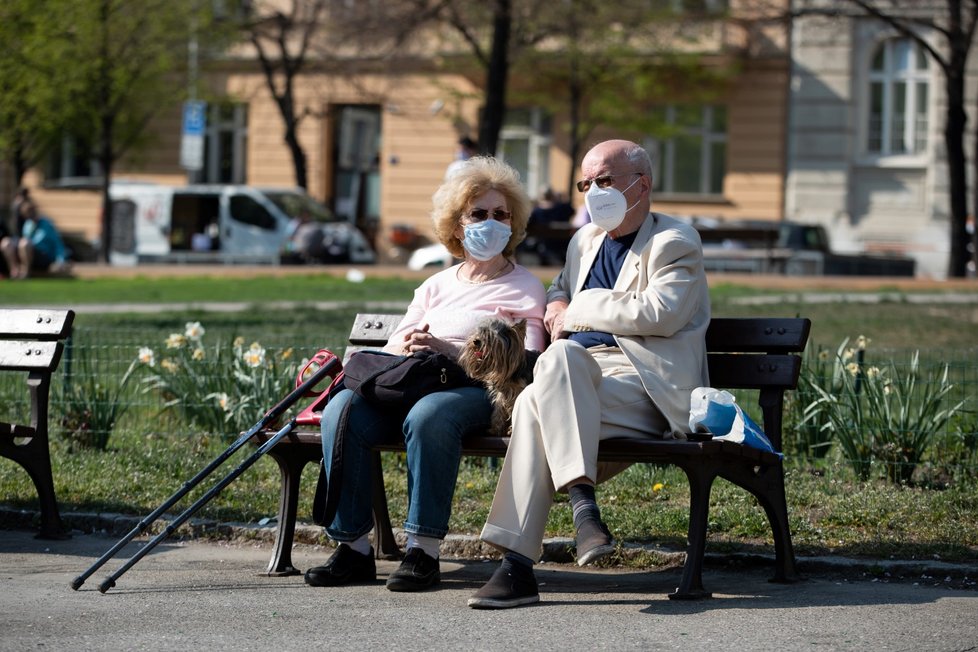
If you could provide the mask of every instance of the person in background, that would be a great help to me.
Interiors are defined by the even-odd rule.
[[[25,186],[19,186],[11,203],[9,217],[5,235],[11,235],[16,236],[21,233],[23,225],[23,218],[21,217],[20,208],[23,203],[27,201],[31,201],[29,189]]]
[[[569,227],[569,220],[575,214],[572,205],[560,194],[547,187],[543,191],[539,200],[531,213],[527,240],[522,244],[523,249],[531,251],[537,255],[542,266],[560,266],[564,264],[567,242],[572,232]]]
[[[489,515],[480,538],[503,552],[503,561],[486,584],[468,600],[469,607],[490,609],[514,607],[540,601],[533,565],[539,560],[545,528],[555,491],[567,490],[573,512],[578,565],[590,564],[612,554],[616,548],[596,502],[595,485],[628,465],[597,465],[598,443],[607,437],[685,439],[692,389],[709,385],[705,337],[710,318],[710,304],[700,239],[695,229],[665,214],[651,212],[652,164],[645,149],[627,140],[600,142],[585,155],[582,164],[583,179],[576,185],[584,195],[592,222],[576,232],[568,247],[566,263],[548,290],[545,323],[552,341],[535,364],[533,381],[517,398],[513,414],[512,433]]]
[[[467,136],[465,136],[459,139],[455,160],[450,164],[446,170],[445,175],[446,180],[461,168],[465,162],[478,154],[479,150],[478,143]]]
[[[23,221],[20,237],[7,236],[0,241],[0,250],[7,264],[11,279],[26,279],[32,271],[45,271],[52,267],[59,269],[65,265],[66,257],[66,250],[60,235],[54,225],[48,218],[38,216],[36,207],[31,200],[25,200],[18,207],[20,217]]]
[[[305,583],[318,587],[375,581],[376,571],[369,535],[372,529],[372,446],[391,438],[402,437],[406,445],[408,508],[404,529],[407,534],[406,555],[399,568],[388,577],[386,585],[390,591],[420,591],[436,586],[440,582],[439,549],[448,527],[463,438],[486,431],[490,424],[492,408],[484,388],[471,386],[437,392],[423,397],[406,412],[375,407],[347,388],[339,392],[324,408],[321,425],[327,483],[340,483],[339,505],[326,533],[340,544],[325,564],[306,571]],[[405,315],[383,350],[404,356],[419,351],[436,351],[456,359],[468,337],[486,316],[526,322],[525,348],[541,351],[545,345],[543,320],[545,293],[542,282],[512,259],[517,245],[523,239],[531,206],[514,169],[492,158],[474,157],[448,178],[434,194],[432,218],[436,237],[461,263],[430,276],[417,289]],[[350,405],[343,443],[343,461],[337,477],[333,477],[334,446],[346,405]]]
[[[325,234],[321,224],[315,220],[309,211],[303,208],[297,217],[292,220],[289,225],[289,238],[286,244],[286,252],[295,256],[302,262],[309,263],[319,263],[323,261],[326,253],[325,240]]]
[[[590,223],[590,217],[585,203],[582,203],[578,208],[574,216],[571,221],[571,226],[576,229],[583,227],[586,224]]]

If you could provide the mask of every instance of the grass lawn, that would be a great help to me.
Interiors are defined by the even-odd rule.
[[[835,351],[842,339],[865,335],[872,340],[867,357],[901,358],[917,348],[930,364],[951,363],[961,394],[971,397],[969,416],[946,434],[953,459],[923,467],[914,486],[893,486],[878,478],[858,483],[848,468],[834,454],[823,460],[788,458],[787,489],[792,530],[797,551],[914,557],[938,555],[945,559],[978,561],[978,458],[973,448],[978,390],[978,341],[974,334],[978,303],[921,303],[898,299],[880,303],[805,303],[790,293],[776,303],[759,306],[742,303],[744,297],[781,293],[719,284],[712,289],[714,316],[806,316],[813,320],[812,345]],[[2,303],[71,306],[85,303],[247,301],[256,307],[237,313],[172,311],[149,314],[78,314],[74,341],[112,359],[118,374],[142,345],[160,348],[168,333],[181,331],[187,321],[202,321],[209,339],[244,337],[271,347],[293,347],[307,355],[322,347],[342,349],[354,313],[367,301],[408,302],[417,279],[371,279],[359,284],[321,273],[283,277],[61,280],[51,279],[2,284],[0,296]],[[52,445],[58,498],[63,511],[110,511],[142,515],[150,512],[228,445],[227,433],[196,433],[144,398],[121,419],[104,452],[74,449],[56,433]],[[598,497],[612,530],[625,541],[662,543],[682,548],[687,525],[688,489],[681,471],[638,464],[600,488]],[[745,492],[718,480],[711,499],[710,545],[747,549],[771,543],[763,512]],[[272,459],[262,459],[200,513],[201,517],[253,522],[277,512],[279,472]],[[452,531],[475,534],[482,528],[497,472],[482,460],[465,460],[458,481]],[[36,507],[33,487],[20,466],[0,458],[0,494],[5,505]],[[406,475],[399,455],[385,455],[386,478],[394,523],[404,519]],[[571,535],[570,511],[560,498],[547,526],[550,535]],[[306,468],[300,518],[309,515],[316,472],[312,466]],[[16,390],[0,384],[5,403],[0,415],[17,408],[16,394],[26,394],[21,379]],[[310,304],[291,309],[264,309],[262,303],[285,300]],[[332,300],[352,302],[335,310],[315,310],[311,302]],[[951,449],[952,438],[971,434],[971,439]],[[52,430],[58,432],[56,399],[52,408]],[[270,405],[255,410],[254,421]]]

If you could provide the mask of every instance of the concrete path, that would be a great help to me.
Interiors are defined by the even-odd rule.
[[[301,577],[270,578],[261,574],[271,550],[267,544],[164,542],[118,580],[117,586],[103,595],[96,590],[103,578],[118,568],[136,548],[134,542],[76,592],[68,584],[116,542],[113,538],[79,534],[66,541],[40,541],[27,531],[0,531],[0,609],[3,625],[0,650],[319,650],[684,650],[970,650],[978,647],[978,591],[949,588],[940,578],[923,577],[905,582],[875,581],[838,572],[813,573],[802,583],[783,585],[767,583],[768,568],[708,568],[704,580],[716,597],[707,601],[675,602],[665,597],[678,583],[679,571],[587,570],[569,565],[543,564],[538,571],[543,601],[538,605],[507,611],[474,611],[464,601],[490,576],[496,562],[443,560],[441,588],[417,595],[386,592],[382,582],[395,567],[393,562],[378,562],[378,581],[371,585],[326,589],[305,587]],[[292,555],[300,569],[322,563],[329,551],[300,544]]]

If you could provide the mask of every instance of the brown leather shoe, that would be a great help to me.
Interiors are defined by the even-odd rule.
[[[537,583],[533,571],[529,568],[522,572],[518,569],[507,568],[503,563],[494,573],[488,582],[467,601],[468,606],[477,609],[499,609],[510,608],[539,602],[539,593]]]
[[[608,557],[615,552],[615,546],[609,530],[602,521],[590,518],[585,520],[577,531],[576,540],[577,562],[579,566],[584,566]]]

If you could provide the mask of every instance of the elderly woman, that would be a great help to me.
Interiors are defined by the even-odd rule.
[[[326,532],[340,544],[325,565],[307,570],[304,581],[312,586],[334,586],[376,580],[376,567],[368,536],[372,528],[371,446],[400,434],[406,443],[408,476],[407,553],[399,568],[389,576],[386,586],[391,591],[416,591],[430,588],[440,582],[439,547],[447,532],[463,438],[488,428],[493,409],[482,387],[463,387],[430,394],[417,402],[405,415],[375,407],[348,389],[334,396],[323,412],[322,429],[325,468],[330,475],[335,439],[344,405],[350,404],[339,477],[328,477],[328,483],[341,482],[338,508]],[[527,322],[526,349],[543,350],[545,343],[544,327],[545,293],[541,282],[513,260],[515,249],[524,237],[531,206],[515,170],[493,158],[471,158],[434,193],[432,216],[435,234],[454,256],[464,261],[434,275],[419,285],[406,314],[383,350],[397,355],[429,350],[457,357],[466,339],[482,319],[492,316]]]

